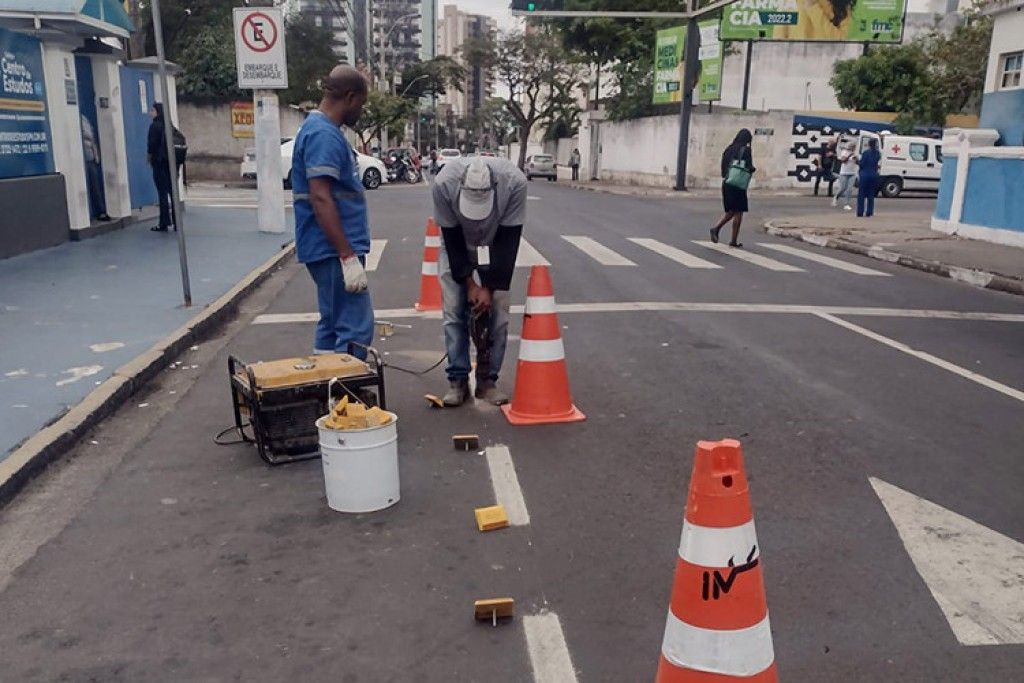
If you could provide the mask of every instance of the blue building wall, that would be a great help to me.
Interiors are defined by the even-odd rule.
[[[979,128],[997,129],[1001,136],[999,144],[1007,146],[1024,146],[1024,89],[1017,89],[985,93],[983,97]]]
[[[955,185],[956,173],[958,161],[958,156],[949,155],[944,157],[941,170],[940,182],[934,216],[943,220],[948,220],[951,214],[951,209]]]
[[[156,204],[158,198],[146,153],[148,131],[151,120],[150,112],[153,103],[154,81],[152,73],[146,70],[123,66],[120,70],[122,95],[131,204],[133,208]]]
[[[966,224],[1011,230],[1024,233],[1024,158],[1010,158],[1006,159],[977,157],[970,160],[961,222]]]

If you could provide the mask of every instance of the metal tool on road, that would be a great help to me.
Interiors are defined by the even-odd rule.
[[[470,335],[477,352],[476,376],[485,378],[489,377],[491,366],[491,356],[492,338],[491,329],[492,315],[490,310],[472,313],[469,326]]]

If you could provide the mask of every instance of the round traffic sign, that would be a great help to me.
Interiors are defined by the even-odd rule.
[[[246,17],[241,25],[241,37],[245,45],[254,52],[265,52],[269,50],[276,44],[278,37],[278,29],[273,19],[263,12],[254,12]]]

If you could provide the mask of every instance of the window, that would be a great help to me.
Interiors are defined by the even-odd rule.
[[[935,148],[936,160],[941,163],[943,160],[942,145],[938,144]]]
[[[1001,71],[999,88],[1003,89],[1016,88],[1021,87],[1021,76],[1024,69],[1024,52],[1016,52],[1002,55],[1001,60]]]
[[[315,16],[314,18],[314,22],[317,27],[321,27],[323,25],[322,18],[321,16]]]
[[[910,145],[909,152],[911,159],[918,162],[923,162],[928,160],[928,148],[927,144],[921,143],[911,143]]]

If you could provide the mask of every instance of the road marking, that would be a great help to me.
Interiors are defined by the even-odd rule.
[[[642,238],[629,238],[629,241],[646,248],[660,255],[689,268],[708,269],[720,269],[723,267],[690,254],[682,250],[654,239]]]
[[[504,506],[511,526],[522,526],[530,524],[530,519],[512,460],[508,447],[500,445],[485,448],[485,455],[490,472],[496,503]]]
[[[736,248],[701,240],[694,240],[693,243],[718,252],[765,268],[773,271],[782,272],[804,272],[803,269],[750,252],[741,248]]]
[[[593,303],[558,304],[556,309],[559,314],[582,313],[680,312],[716,313],[789,314],[826,314],[862,317],[874,317],[1024,323],[1024,314],[920,309],[903,309],[872,307],[821,306],[770,304],[735,304],[684,302],[599,302]],[[319,313],[286,313],[282,314],[263,314],[253,319],[253,324],[281,324],[318,322]],[[377,319],[441,319],[440,311],[421,312],[411,308],[397,309],[379,309],[374,312]],[[513,305],[510,312],[518,315],[524,312],[524,305]]]
[[[543,611],[539,614],[523,616],[523,624],[535,683],[574,683],[578,680],[572,662],[558,615],[549,611]]]
[[[388,242],[386,239],[373,239],[371,242],[371,249],[366,259],[366,271],[371,272],[376,271],[379,266],[384,250]]]
[[[636,266],[636,263],[624,257],[593,239],[585,236],[562,235],[562,239],[568,242],[599,263],[606,266]]]
[[[890,277],[891,273],[886,273],[821,254],[792,247],[788,245],[768,243],[759,243],[758,246],[770,249],[808,260],[820,263],[827,266],[859,275],[871,276]]]
[[[876,478],[868,478],[891,519],[912,561],[946,618],[958,641],[967,645],[1024,644],[1024,545],[970,519]]]
[[[923,351],[917,350],[903,343],[841,319],[831,314],[818,312],[816,316],[869,338],[880,343],[929,363],[1014,399],[1024,402],[1024,392],[1008,386],[961,367]]]
[[[531,267],[535,265],[540,265],[549,266],[551,262],[547,261],[525,238],[520,240],[520,244],[516,262],[516,267]]]

